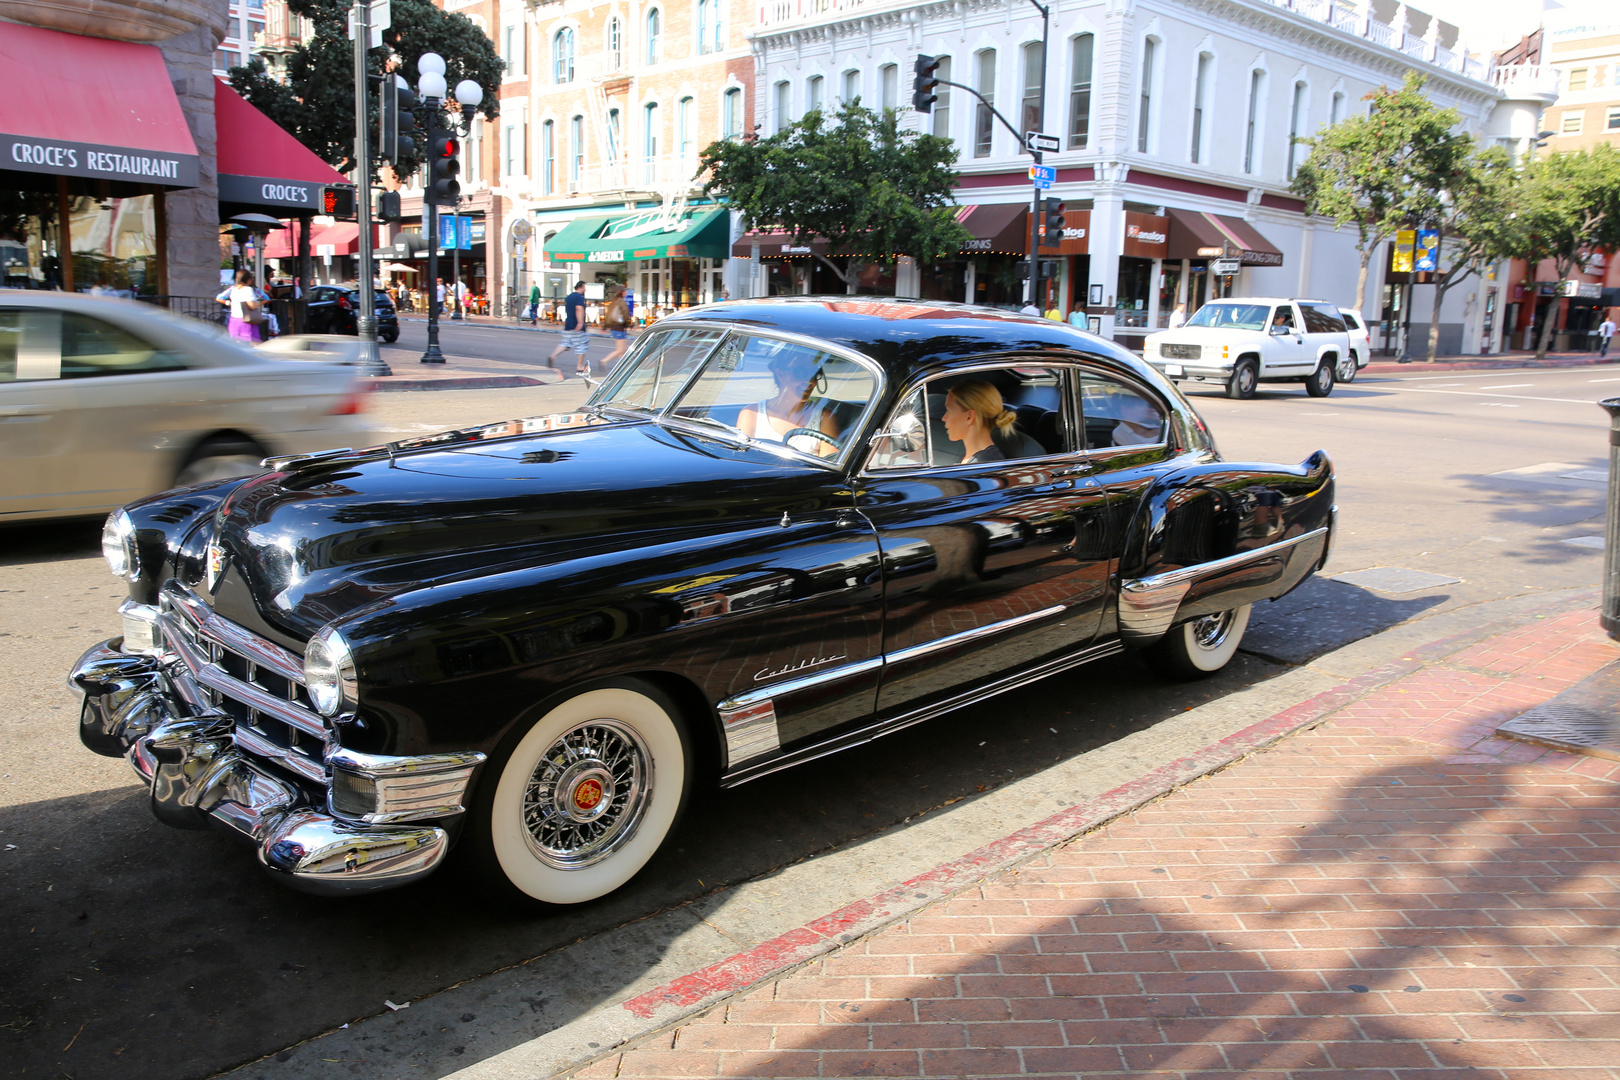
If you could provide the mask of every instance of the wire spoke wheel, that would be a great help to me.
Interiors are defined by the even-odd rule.
[[[558,869],[579,869],[593,864],[615,852],[635,831],[652,792],[652,759],[645,743],[633,728],[609,719],[596,719],[567,731],[551,745],[535,769],[524,791],[522,815],[531,848],[538,859]]]

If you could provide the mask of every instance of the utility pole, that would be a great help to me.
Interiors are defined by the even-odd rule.
[[[358,228],[357,259],[359,282],[358,294],[357,334],[360,344],[362,374],[370,376],[389,376],[393,372],[381,358],[377,347],[373,258],[374,235],[371,216],[371,163],[369,149],[369,123],[368,50],[372,34],[370,6],[363,0],[355,0],[350,18],[354,49],[356,204]]]

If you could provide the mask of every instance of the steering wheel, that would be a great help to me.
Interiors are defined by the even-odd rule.
[[[841,450],[841,445],[838,441],[819,430],[806,427],[796,427],[789,430],[782,435],[782,440],[785,446],[791,438],[798,435],[805,435],[818,439],[832,447],[836,451]]]

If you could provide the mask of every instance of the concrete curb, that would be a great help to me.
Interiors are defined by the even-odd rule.
[[[385,392],[480,389],[543,385],[551,385],[554,381],[521,376],[468,376],[437,379],[406,379],[380,378],[369,380],[365,388],[372,392]]]
[[[1498,370],[1503,369],[1549,369],[1620,364],[1620,352],[1614,358],[1600,358],[1593,354],[1569,354],[1548,357],[1544,360],[1538,360],[1532,355],[1506,354],[1491,358],[1471,359],[1438,359],[1432,364],[1423,359],[1406,363],[1387,361],[1372,362],[1357,371],[1358,376],[1366,374],[1411,374],[1418,371]]]

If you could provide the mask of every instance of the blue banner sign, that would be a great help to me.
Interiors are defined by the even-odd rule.
[[[1418,230],[1413,262],[1416,271],[1434,272],[1438,270],[1439,234],[1437,230]]]

